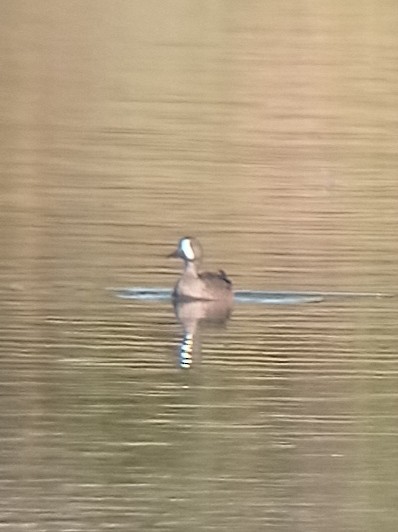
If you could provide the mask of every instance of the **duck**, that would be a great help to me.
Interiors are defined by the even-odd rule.
[[[202,247],[198,239],[194,237],[185,236],[180,239],[176,249],[168,255],[169,257],[180,258],[184,261],[184,272],[176,284],[173,291],[173,299],[180,301],[200,300],[205,301],[222,301],[227,304],[232,303],[233,297],[233,287],[231,281],[223,270],[216,272],[201,272],[200,267],[203,256],[203,252]]]

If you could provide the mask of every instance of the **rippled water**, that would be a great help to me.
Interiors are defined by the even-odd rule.
[[[72,531],[115,530],[217,530],[396,531],[398,526],[398,358],[397,132],[398,43],[395,4],[290,2],[102,2],[17,2],[4,4],[1,19],[0,268],[0,305],[2,320],[0,349],[0,523],[4,530]],[[169,296],[181,267],[165,257],[186,233],[200,237],[209,269],[225,269],[238,292],[232,311],[204,304],[173,306]]]

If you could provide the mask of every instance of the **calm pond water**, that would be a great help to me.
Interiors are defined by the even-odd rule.
[[[383,532],[398,530],[398,319],[397,158],[398,59],[397,6],[392,2],[299,2],[139,1],[31,2],[18,0],[2,4],[1,30],[0,257],[0,305],[2,324],[0,351],[0,526],[5,531],[189,530]],[[174,309],[167,296],[180,272],[180,264],[165,257],[186,233],[200,237],[209,269],[224,268],[241,294],[230,316],[199,306]],[[304,300],[252,301],[252,291],[308,295]],[[160,297],[119,297],[139,288]],[[386,294],[392,297],[362,296],[358,293]]]

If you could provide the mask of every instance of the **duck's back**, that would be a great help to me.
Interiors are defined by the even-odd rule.
[[[221,271],[217,273],[209,272],[203,272],[195,276],[185,272],[178,282],[173,293],[177,297],[183,297],[189,299],[216,300],[222,300],[231,301],[233,297],[232,283],[225,273],[226,272]]]

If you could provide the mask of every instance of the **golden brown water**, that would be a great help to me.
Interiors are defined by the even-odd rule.
[[[139,1],[31,2],[4,2],[0,24],[0,157],[1,179],[0,214],[0,307],[3,327],[0,342],[0,522],[3,530],[72,531],[116,530],[319,531],[396,531],[398,527],[397,298],[328,298],[319,303],[275,305],[237,304],[228,323],[203,327],[190,371],[178,367],[178,351],[183,332],[169,301],[120,300],[109,287],[172,287],[180,267],[165,258],[181,235],[194,234],[201,239],[209,268],[225,268],[239,290],[334,291],[397,293],[398,263],[397,217],[398,59],[397,8],[393,2],[254,2]]]

